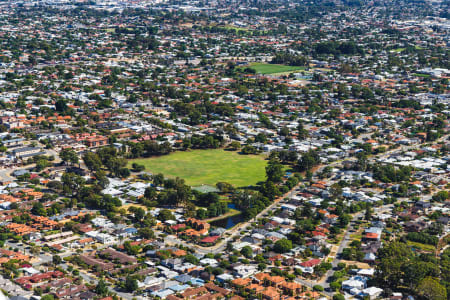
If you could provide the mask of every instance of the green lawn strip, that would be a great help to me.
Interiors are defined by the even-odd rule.
[[[411,241],[407,241],[407,243],[408,245],[417,249],[420,249],[424,251],[430,252],[434,252],[436,250],[435,246]]]
[[[428,74],[427,74],[414,73],[413,75],[419,77],[428,78],[432,76]]]
[[[247,28],[245,28],[229,25],[225,25],[227,26],[221,26],[222,28],[229,29],[233,29],[237,31],[238,32],[242,31],[245,32],[251,31]]]
[[[258,73],[263,74],[273,74],[289,72],[304,70],[306,69],[306,67],[300,66],[291,66],[275,64],[261,63],[251,63],[250,66],[253,69]]]

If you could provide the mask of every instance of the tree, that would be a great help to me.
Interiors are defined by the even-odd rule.
[[[140,207],[130,206],[132,207],[129,207],[128,211],[134,214],[134,216],[135,220],[139,221],[143,219],[145,215],[146,214],[144,209]]]
[[[39,248],[41,247],[35,246],[31,246],[30,251],[30,253],[34,255],[38,255],[39,254],[41,249]]]
[[[247,155],[252,154],[256,154],[258,152],[256,148],[250,145],[246,145],[241,149],[241,153]]]
[[[97,184],[103,188],[105,188],[107,187],[109,183],[109,179],[108,179],[104,170],[98,169],[94,174],[94,176],[97,182]]]
[[[376,280],[381,286],[388,287],[396,286],[401,283],[404,275],[404,271],[409,260],[413,254],[410,248],[406,244],[399,242],[392,242],[380,249],[379,249],[377,254],[379,261],[377,265],[376,276]]]
[[[46,211],[42,203],[38,202],[35,202],[33,205],[32,210],[31,208],[31,213],[38,216],[46,216]]]
[[[102,162],[98,154],[93,152],[86,152],[83,156],[83,160],[87,168],[91,171],[96,171],[100,170],[101,166],[102,166]]]
[[[63,191],[68,195],[74,196],[77,195],[82,186],[86,183],[83,177],[71,172],[67,173],[62,174]]]
[[[178,205],[180,204],[186,206],[189,200],[190,201],[192,197],[192,192],[191,187],[185,184],[184,185],[184,180],[177,177],[175,181],[176,183],[175,189],[176,191],[176,204]]]
[[[286,137],[290,135],[290,132],[288,127],[282,127],[279,132],[280,135]]]
[[[241,144],[237,141],[232,141],[234,142],[231,142],[229,146],[227,147],[231,150],[235,151],[241,148]]]
[[[35,169],[39,172],[51,165],[51,163],[45,159],[39,159],[36,163]]]
[[[320,285],[314,285],[313,288],[313,290],[321,292],[325,291],[324,290],[324,288]]]
[[[365,220],[370,221],[372,217],[372,212],[370,207],[367,207],[365,213]]]
[[[251,258],[253,256],[253,252],[250,246],[245,246],[240,250],[242,251],[240,251],[243,256],[247,258]]]
[[[137,280],[129,276],[127,276],[125,281],[125,285],[124,286],[126,291],[129,292],[133,292],[138,289],[138,284]]]
[[[435,300],[446,300],[447,298],[447,293],[446,288],[442,285],[441,285],[437,279],[430,277],[425,277],[419,284],[417,288],[417,290],[418,294],[422,296],[426,299]]]
[[[144,238],[147,239],[153,239],[155,237],[155,233],[154,232],[151,228],[147,227],[143,227],[138,230],[138,234]]]
[[[175,217],[170,210],[166,209],[164,209],[159,212],[158,219],[162,221],[173,220],[175,220]]]
[[[444,190],[438,192],[432,196],[432,200],[437,202],[441,202],[445,201],[445,200],[450,198],[450,193],[448,191]]]
[[[105,281],[102,279],[101,278],[97,285],[95,289],[95,292],[98,294],[102,296],[105,296],[108,292],[108,288]]]
[[[127,162],[124,158],[118,157],[111,157],[106,161],[105,165],[107,168],[113,175],[118,176],[125,177],[121,175],[124,170],[122,169],[126,169]],[[129,175],[129,169],[128,171],[128,177]]]
[[[341,284],[339,282],[335,281],[330,283],[330,288],[334,290],[335,291],[339,291],[340,287],[341,289]]]
[[[261,271],[261,272],[265,270],[267,266],[265,263],[259,263],[258,266],[258,270]]]
[[[185,261],[192,264],[197,265],[199,264],[199,259],[195,257],[195,256],[191,254],[187,254],[184,258]]]
[[[60,157],[62,161],[66,162],[64,163],[71,162],[69,163],[74,164],[78,163],[79,159],[77,154],[73,149],[67,148],[65,149],[63,149],[59,154]]]
[[[333,200],[334,199],[340,198],[342,195],[342,187],[337,183],[333,183],[335,184],[331,185],[330,190],[329,188],[330,196]]]
[[[157,192],[155,188],[150,186],[146,188],[144,193],[144,197],[149,200],[155,200],[156,196],[157,196]]]
[[[55,190],[62,190],[63,187],[60,181],[52,180],[54,181],[51,181],[47,184],[48,188]]]
[[[218,182],[216,185],[217,189],[218,189],[223,193],[230,193],[234,192],[235,188],[230,183],[224,182]]]
[[[317,152],[313,150],[309,150],[309,151],[303,154],[301,158],[298,162],[297,164],[297,168],[301,171],[309,171],[320,162],[319,156]]]
[[[125,251],[130,255],[136,256],[139,252],[140,250],[140,246],[138,245],[132,245],[130,241],[125,241],[123,245]]]
[[[206,210],[202,208],[198,208],[200,209],[196,210],[196,217],[199,219],[206,219],[208,215],[207,214],[207,210]]]
[[[271,200],[274,200],[279,194],[280,196],[280,191],[276,185],[271,181],[265,181],[260,187],[260,192],[266,197]]]
[[[62,258],[58,255],[53,255],[52,258],[52,262],[54,265],[58,265],[62,262]]]
[[[266,172],[267,180],[271,181],[275,183],[281,182],[283,175],[283,167],[279,162],[275,160],[271,160],[267,166],[266,167]]]
[[[141,172],[145,170],[145,166],[144,165],[140,165],[136,163],[132,163],[132,168],[133,172]]]
[[[65,112],[68,108],[66,101],[62,100],[58,100],[57,102],[56,100],[55,107],[56,111],[61,112]]]
[[[333,295],[333,300],[345,300],[345,297],[341,294],[337,294]]]
[[[303,123],[301,122],[299,122],[299,124],[297,128],[298,132],[298,138],[301,139],[305,139],[307,138],[309,133],[308,132],[304,127]]]
[[[279,239],[274,245],[274,251],[280,253],[285,253],[291,250],[293,246],[291,241],[287,239]]]
[[[164,175],[160,173],[153,176],[153,184],[156,186],[161,186],[163,184],[164,180]]]
[[[404,282],[409,285],[410,289],[413,290],[424,278],[431,277],[438,277],[440,273],[439,267],[436,263],[421,261],[410,261],[405,264],[404,278]]]
[[[341,214],[338,218],[339,226],[342,228],[346,227],[350,221],[351,219],[351,217],[347,214]]]

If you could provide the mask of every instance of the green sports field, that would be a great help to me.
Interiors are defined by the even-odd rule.
[[[263,156],[253,155],[240,155],[236,152],[226,151],[219,149],[214,149],[210,150],[197,150],[182,152],[176,152],[169,155],[152,158],[130,160],[129,165],[135,162],[145,166],[146,170],[154,174],[161,173],[166,177],[172,178],[179,177],[185,179],[186,183],[192,186],[209,185],[213,186],[220,181],[228,182],[236,187],[244,187],[256,184],[257,182],[265,180],[265,167],[267,163]]]
[[[253,63],[249,66],[253,69],[258,73],[261,74],[270,74],[283,73],[296,71],[305,70],[305,67],[299,66],[291,66],[275,64],[261,63]]]

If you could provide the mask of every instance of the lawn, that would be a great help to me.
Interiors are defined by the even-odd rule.
[[[291,66],[275,64],[261,63],[253,63],[249,66],[253,69],[258,73],[263,74],[270,74],[283,73],[296,71],[305,70],[305,67],[301,66]]]
[[[135,162],[145,166],[146,170],[154,174],[161,173],[166,177],[172,178],[179,177],[184,179],[188,185],[195,186],[199,186],[203,184],[214,186],[217,182],[222,181],[232,184],[236,187],[246,187],[250,185],[255,185],[257,182],[265,180],[265,167],[267,163],[264,156],[250,155],[241,155],[236,152],[226,151],[219,149],[214,149],[210,150],[196,150],[183,152],[181,151],[173,153],[169,155],[152,158],[130,160],[129,165]]]
[[[416,242],[411,241],[407,241],[407,245],[416,248],[414,249],[419,249],[428,252],[432,252],[436,251],[436,247],[432,245],[424,244]]]
[[[428,74],[414,73],[412,74],[415,76],[425,78],[429,78],[432,76]]]
[[[229,29],[233,29],[237,31],[235,32],[248,32],[249,30],[250,29],[235,26],[229,25],[225,25],[227,26],[222,26],[222,28]]]
[[[398,53],[405,51],[403,50],[406,50],[406,48],[405,48],[398,48],[391,50]],[[422,50],[425,49],[419,46],[415,46],[415,49],[418,50]]]

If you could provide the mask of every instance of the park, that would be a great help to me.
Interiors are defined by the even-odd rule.
[[[306,67],[302,66],[292,66],[276,64],[260,63],[251,63],[250,68],[254,69],[258,74],[262,74],[266,75],[270,74],[287,73],[305,70]]]
[[[242,155],[233,151],[228,151],[221,149],[211,149],[207,150],[178,151],[164,156],[141,159],[130,160],[129,164],[136,163],[145,166],[145,170],[153,174],[162,173],[165,177],[172,178],[179,177],[185,180],[186,184],[190,185],[194,187],[204,185],[214,186],[218,182],[227,182],[238,188],[256,185],[259,182],[265,180],[265,166],[268,165],[264,155]]]

